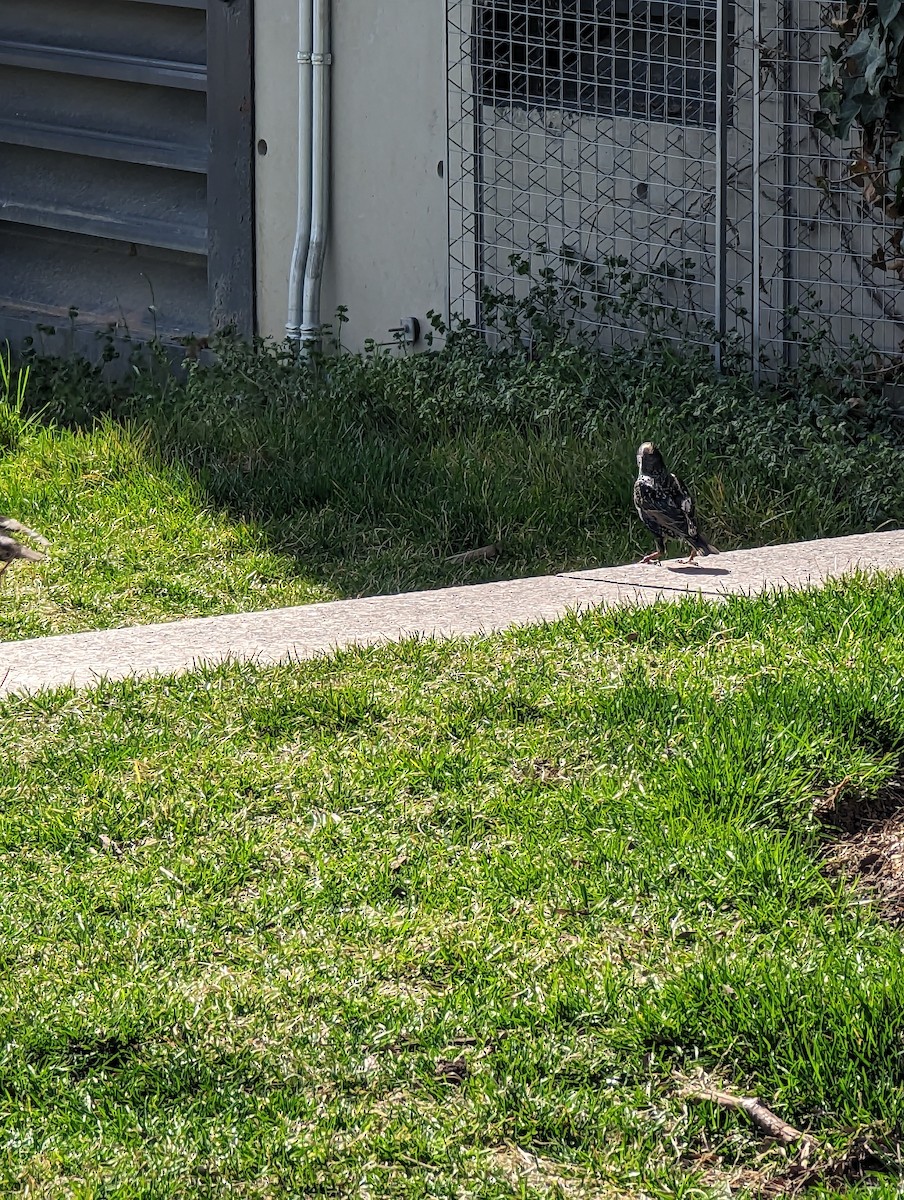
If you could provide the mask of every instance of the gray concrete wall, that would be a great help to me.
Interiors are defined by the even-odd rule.
[[[388,330],[404,315],[423,319],[429,309],[445,311],[447,303],[447,228],[446,183],[438,168],[446,155],[445,44],[444,4],[437,0],[334,0],[333,56],[333,188],[332,223],[323,294],[323,318],[330,319],[337,305],[348,306],[350,320],[343,333],[343,342],[356,349],[369,337],[391,342]],[[294,238],[296,203],[297,75],[297,0],[260,0],[256,7],[256,136],[267,143],[267,153],[257,160],[257,239],[258,321],[260,333],[281,338],[285,331],[289,264]]]

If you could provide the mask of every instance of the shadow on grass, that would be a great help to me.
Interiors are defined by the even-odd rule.
[[[136,388],[127,396],[111,388],[92,397],[86,384],[74,385],[67,404],[53,400],[54,379],[36,372],[30,401],[45,421],[57,421],[88,438],[102,419],[142,434],[150,456],[194,481],[198,502],[262,531],[271,550],[292,562],[298,574],[344,596],[359,596],[548,573],[633,559],[642,533],[630,501],[634,469],[633,437],[621,429],[591,439],[511,421],[448,422],[437,416],[427,420],[377,404],[374,396],[331,390],[287,391],[285,378],[269,393],[260,380],[232,376],[230,389],[218,373],[206,388],[174,383]],[[496,558],[452,563],[451,557],[495,542],[501,549]]]
[[[51,483],[23,511],[37,522],[68,504],[74,517],[97,469],[121,498],[117,519],[123,523],[121,561],[104,568],[125,578],[141,549],[142,526],[129,515],[166,505],[167,486],[182,497],[184,533],[172,529],[176,549],[224,576],[218,595],[202,600],[179,594],[162,551],[155,587],[173,614],[271,606],[333,596],[371,595],[614,565],[635,560],[649,546],[630,501],[637,443],[651,436],[664,441],[670,459],[694,488],[707,533],[724,549],[864,531],[886,517],[861,463],[829,439],[822,459],[811,455],[805,476],[793,468],[798,449],[764,404],[736,428],[734,412],[749,399],[736,379],[713,384],[711,366],[671,364],[672,375],[641,377],[635,362],[585,356],[535,364],[479,352],[365,360],[351,356],[303,367],[279,351],[232,347],[214,367],[189,371],[184,380],[151,371],[134,376],[128,389],[108,383],[89,365],[40,359],[34,366],[28,399],[34,411],[70,431],[69,466],[43,458]],[[110,438],[115,428],[144,448],[146,478],[171,481],[142,508],[141,468],[117,482],[93,461],[92,438]],[[702,380],[726,393],[713,420],[670,401],[671,392],[687,395]],[[242,554],[254,543],[266,561],[236,563],[228,535],[203,536],[209,522],[231,522]],[[502,550],[496,558],[462,562],[449,558],[493,543]],[[109,537],[109,516],[99,498],[90,519]],[[688,574],[722,573],[718,567],[687,567]],[[837,480],[842,467],[857,478],[848,485]],[[83,556],[78,570],[94,570]]]

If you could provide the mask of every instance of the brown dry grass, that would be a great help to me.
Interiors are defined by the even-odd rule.
[[[901,774],[874,796],[868,797],[840,785],[826,794],[817,810],[824,823],[838,833],[825,852],[825,868],[830,875],[842,875],[858,884],[866,896],[874,899],[882,916],[894,924],[904,924],[904,774]]]

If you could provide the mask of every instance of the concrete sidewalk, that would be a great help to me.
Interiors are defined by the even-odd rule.
[[[675,600],[694,593],[714,598],[734,593],[753,595],[778,588],[811,586],[859,570],[904,571],[904,530],[739,551],[703,559],[700,568],[683,566],[674,559],[660,567],[635,565],[406,594],[307,605],[299,607],[37,639],[0,644],[0,694],[67,685],[84,686],[102,678],[178,673],[198,664],[237,659],[268,663],[308,657],[350,644],[372,644],[418,634],[437,637],[491,632],[515,625],[542,622],[585,607],[652,603],[656,599]]]

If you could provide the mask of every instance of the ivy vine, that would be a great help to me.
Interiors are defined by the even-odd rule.
[[[904,0],[845,0],[842,13],[829,20],[839,39],[822,57],[819,108],[813,119],[818,130],[844,140],[856,124],[862,136],[860,155],[852,165],[852,175],[863,188],[865,202],[882,207],[892,219],[904,212]]]

